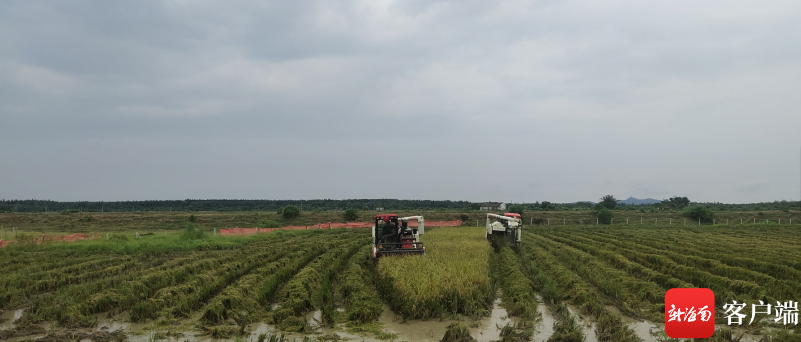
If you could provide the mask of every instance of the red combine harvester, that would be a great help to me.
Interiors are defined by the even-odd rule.
[[[424,218],[421,216],[413,216],[400,218],[395,214],[380,214],[375,216],[375,224],[372,229],[374,258],[377,259],[383,256],[392,255],[421,255],[425,254],[425,248],[420,240],[420,235],[424,234]],[[409,227],[409,221],[418,221],[418,227]]]

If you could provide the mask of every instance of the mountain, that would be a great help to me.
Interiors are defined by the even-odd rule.
[[[639,199],[632,197],[627,198],[629,199],[623,200],[618,200],[617,203],[622,204],[632,205],[653,204],[659,203],[662,201],[651,198],[641,199]]]

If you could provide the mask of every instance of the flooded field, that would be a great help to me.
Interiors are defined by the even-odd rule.
[[[769,236],[756,229],[590,229],[583,227],[525,229],[521,248],[486,241],[482,228],[437,228],[423,235],[428,251],[422,256],[389,257],[374,263],[368,232],[357,229],[302,231],[251,238],[178,240],[173,237],[152,235],[130,240],[119,238],[61,246],[45,245],[0,250],[0,340],[19,341],[30,340],[59,341],[65,339],[109,341],[256,341],[277,334],[289,339],[376,341],[391,340],[440,341],[452,327],[460,327],[478,341],[493,341],[512,336],[518,340],[545,341],[550,339],[637,342],[663,342],[664,292],[672,287],[704,287],[745,302],[757,297],[773,301],[788,293],[801,293],[799,265],[793,258],[780,258],[764,244],[781,243],[788,247],[781,253],[801,257],[797,233],[776,228]],[[758,332],[778,328],[767,323],[749,330],[735,329],[729,335],[742,336],[741,342],[755,342],[764,338]],[[753,257],[721,256],[723,250],[744,251],[737,245],[747,243]],[[773,235],[794,243],[773,241]]]

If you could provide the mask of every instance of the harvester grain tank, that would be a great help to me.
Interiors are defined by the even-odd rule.
[[[487,229],[486,238],[491,241],[494,239],[504,239],[511,245],[516,246],[520,246],[522,233],[522,222],[520,214],[514,213],[504,213],[503,215],[491,214],[487,214],[486,229]],[[491,223],[491,219],[497,219]]]
[[[425,254],[425,248],[420,240],[420,236],[425,232],[423,216],[413,216],[400,218],[395,214],[380,214],[375,216],[375,223],[372,229],[374,259],[377,259],[383,256],[392,255],[420,255]],[[417,227],[410,227],[410,222],[417,222]]]

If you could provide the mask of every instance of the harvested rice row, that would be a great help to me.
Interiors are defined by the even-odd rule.
[[[491,308],[494,292],[489,275],[488,264],[491,251],[491,247],[485,238],[485,229],[477,227],[459,227],[457,228],[439,228],[426,232],[422,239],[426,246],[426,255],[418,256],[382,257],[378,264],[378,288],[388,305],[398,314],[406,319],[442,317],[455,314],[462,314],[475,317],[487,314]]]
[[[152,293],[143,284],[162,286],[160,285],[179,283],[192,277],[194,273],[205,268],[212,268],[216,259],[205,259],[196,263],[186,265],[185,263],[198,256],[211,253],[218,256],[219,260],[236,260],[242,253],[220,252],[197,252],[191,256],[170,261],[170,256],[166,255],[152,258],[138,265],[139,271],[107,278],[103,278],[90,283],[63,286],[53,293],[45,294],[34,298],[32,308],[27,314],[38,320],[56,320],[61,326],[84,326],[94,324],[90,314],[117,308],[121,304],[130,307]],[[120,287],[121,292],[108,291],[123,284],[129,285]]]
[[[138,303],[154,296],[157,291],[168,286],[175,286],[189,280],[197,274],[213,269],[220,264],[240,259],[246,254],[242,253],[233,253],[227,251],[219,252],[194,253],[186,257],[172,261],[158,267],[152,268],[131,277],[127,280],[96,294],[92,295],[88,300],[88,305],[91,313],[95,313],[108,311],[117,312],[128,310]]]
[[[323,306],[321,291],[323,289],[322,284],[329,268],[336,267],[340,260],[347,260],[360,247],[366,242],[363,238],[334,245],[336,246],[314,260],[296,274],[281,290],[282,301],[280,307],[273,312],[272,319],[278,329],[297,332],[307,330],[308,325],[304,317],[305,313],[315,308],[319,308]],[[330,286],[327,290],[331,291]]]
[[[491,259],[491,267],[496,283],[501,290],[502,305],[507,311],[510,316],[519,317],[525,321],[533,321],[537,316],[537,310],[538,304],[535,296],[534,289],[529,279],[525,275],[521,268],[521,262],[513,250],[503,241],[496,240],[493,244],[496,250]]]
[[[637,263],[631,261],[619,254],[610,250],[611,246],[583,236],[580,234],[572,234],[569,238],[563,239],[559,239],[550,235],[544,234],[547,238],[552,238],[597,257],[613,267],[626,272],[636,278],[656,283],[666,290],[671,288],[692,287],[692,285],[686,282],[653,270]],[[566,237],[564,233],[557,236]]]
[[[131,307],[131,321],[138,321],[157,318],[161,315],[169,317],[186,317],[192,310],[199,309],[200,304],[210,298],[232,282],[256,268],[261,262],[271,262],[285,256],[284,251],[290,246],[284,246],[252,256],[248,256],[243,253],[238,257],[228,258],[229,262],[221,263],[213,262],[203,268],[206,272],[200,272],[190,275],[188,280],[172,286],[164,287],[156,291],[153,296]]]
[[[619,315],[608,311],[603,304],[603,299],[599,293],[575,273],[562,264],[562,260],[549,253],[550,246],[530,243],[534,234],[526,232],[524,234],[523,253],[529,261],[529,267],[533,270],[539,270],[550,278],[556,286],[547,291],[555,291],[555,294],[542,293],[544,297],[557,298],[567,300],[579,307],[581,311],[597,319],[596,330],[598,341],[613,341],[640,342],[639,338],[622,320]]]
[[[34,280],[38,280],[49,275],[49,272],[75,266],[81,264],[89,263],[110,258],[106,255],[92,255],[88,256],[60,255],[45,253],[17,252],[11,252],[10,254],[0,259],[7,259],[8,263],[4,267],[0,268],[0,288],[3,288],[11,281],[22,275]]]
[[[652,236],[658,234],[640,234],[636,237],[624,235],[620,236],[602,232],[600,236],[639,245],[644,245],[661,250],[669,248],[676,252],[684,254],[717,260],[734,267],[742,267],[766,274],[776,278],[797,281],[801,281],[801,263],[781,251],[777,253],[776,247],[772,245],[773,239],[769,242],[765,242],[752,248],[744,248],[737,243],[731,243],[718,237],[709,235],[705,238],[699,238],[698,233],[690,236],[683,235],[674,235],[669,239]],[[709,240],[715,242],[705,242]]]
[[[87,315],[91,314],[86,300],[93,295],[132,277],[124,274],[113,277],[102,279],[91,283],[62,286],[55,291],[35,296],[30,299],[30,309],[25,314],[31,321],[48,320],[55,320],[59,325],[67,327],[81,327],[93,324],[94,320]],[[147,263],[142,264],[143,270],[155,267],[167,261],[167,257],[153,258]]]
[[[259,314],[265,311],[258,301],[258,295],[259,285],[263,283],[281,268],[291,264],[296,260],[302,258],[313,250],[312,246],[308,245],[304,247],[300,247],[286,256],[275,261],[260,266],[249,274],[243,277],[231,286],[224,288],[221,293],[210,300],[203,310],[203,315],[201,319],[205,324],[219,324],[230,318],[233,318],[241,311],[247,312],[253,320],[260,319]]]
[[[365,247],[369,247],[369,239],[362,239],[351,245],[344,255],[339,256],[332,266],[328,268],[322,278],[321,287],[319,291],[321,297],[320,304],[322,323],[328,326],[333,326],[335,319],[335,307],[334,298],[335,292],[333,287],[335,279],[349,263],[356,252]]]
[[[340,284],[343,297],[348,321],[358,325],[372,322],[378,319],[383,310],[381,301],[373,286],[375,272],[372,259],[372,245],[366,245],[361,248],[349,261],[343,273],[337,278]]]
[[[650,268],[654,270],[687,282],[697,287],[704,287],[712,289],[716,294],[716,305],[721,305],[734,299],[761,299],[767,295],[767,291],[761,286],[755,283],[741,280],[734,280],[724,277],[717,276],[698,268],[681,265],[661,254],[651,254],[632,249],[622,248],[617,250],[622,255],[630,260]],[[768,298],[770,301],[775,299]]]
[[[530,241],[534,242],[539,246],[549,246],[551,253],[560,260],[574,272],[596,288],[599,292],[603,294],[622,312],[629,316],[637,318],[646,317],[653,321],[658,321],[664,318],[664,289],[652,282],[642,280],[631,276],[627,273],[612,267],[590,254],[574,248],[557,240],[558,238],[549,239],[538,235],[533,235]]]
[[[618,247],[615,250],[618,257],[623,258],[620,254],[622,250],[638,252],[654,256],[651,258],[659,258],[666,257],[680,265],[705,271],[713,275],[734,280],[744,281],[760,285],[766,292],[767,296],[775,298],[784,298],[801,292],[801,284],[795,282],[784,280],[779,280],[767,275],[740,267],[730,266],[716,260],[706,259],[694,256],[687,256],[668,250],[660,250],[648,246],[627,244],[613,240],[602,240],[611,245]],[[573,236],[573,240],[580,241],[586,241],[589,240],[579,236]],[[674,287],[687,287],[685,286],[673,286],[664,288],[668,289]],[[597,238],[601,240],[604,238]]]

